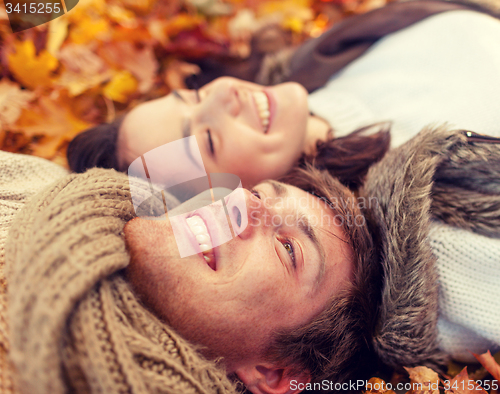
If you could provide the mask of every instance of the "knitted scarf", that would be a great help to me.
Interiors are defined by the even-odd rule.
[[[126,222],[135,216],[130,196],[128,177],[111,170],[96,169],[80,175],[69,175],[34,197],[17,216],[11,228],[6,245],[8,284],[11,359],[16,369],[18,388],[21,393],[61,394],[66,392],[79,393],[234,393],[235,389],[223,370],[200,356],[195,348],[143,307],[132,291],[122,272],[130,261],[123,237],[123,229]],[[166,207],[172,207],[173,200],[169,200]],[[148,194],[148,187],[144,187],[143,192]]]

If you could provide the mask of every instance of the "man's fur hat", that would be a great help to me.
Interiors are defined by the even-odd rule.
[[[373,235],[380,250],[383,269],[382,297],[378,320],[373,338],[374,348],[384,363],[394,367],[422,365],[442,366],[448,357],[439,348],[437,340],[438,300],[438,280],[435,257],[428,242],[429,224],[432,219],[438,219],[448,224],[491,237],[500,237],[500,146],[495,139],[483,139],[476,134],[461,130],[451,131],[445,127],[426,129],[407,143],[391,151],[378,163],[370,169],[359,196],[374,198],[377,203],[369,208],[366,216],[374,228]]]

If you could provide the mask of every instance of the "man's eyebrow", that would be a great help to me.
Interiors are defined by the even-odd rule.
[[[182,97],[178,91],[179,90],[174,90],[171,92],[173,95],[173,96],[182,101],[185,103],[187,103],[187,101]]]
[[[320,264],[318,274],[315,280],[314,290],[316,289],[324,276],[325,268],[325,251],[318,237],[317,230],[311,224],[307,216],[300,210],[296,212],[295,223],[301,233],[302,233],[312,242],[320,257]],[[273,180],[265,181],[272,186],[274,192],[277,197],[286,197],[288,193],[288,189],[282,184]]]

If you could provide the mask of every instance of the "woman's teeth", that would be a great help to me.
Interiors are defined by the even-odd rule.
[[[268,98],[266,94],[260,91],[252,92],[254,98],[257,105],[259,115],[264,132],[265,133],[268,131],[270,114],[269,107],[269,103]]]
[[[212,243],[206,226],[201,217],[195,215],[185,219],[191,231],[195,237],[197,241],[205,259],[211,268],[215,270],[215,265],[214,267],[215,260],[214,255],[212,249]]]

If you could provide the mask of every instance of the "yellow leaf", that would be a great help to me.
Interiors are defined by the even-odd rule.
[[[103,92],[104,96],[109,98],[117,102],[125,103],[127,100],[129,95],[133,93],[137,90],[138,86],[137,80],[133,77],[131,73],[127,71],[121,71],[114,75],[114,76],[110,82],[103,88]]]
[[[304,28],[304,21],[296,17],[289,17],[291,18],[286,18],[282,24],[282,26],[286,29],[288,29],[296,33],[300,33],[302,32]]]
[[[286,0],[282,1],[278,0],[264,2],[260,4],[258,10],[260,15],[272,14],[277,12],[286,14],[291,11],[294,12],[301,12],[304,10],[310,10],[311,2],[310,0]]]
[[[84,44],[88,43],[97,39],[104,39],[110,32],[110,27],[108,22],[105,18],[95,20],[87,17],[80,21],[72,27],[70,34],[70,41],[75,44]]]
[[[176,35],[182,31],[186,31],[191,30],[202,24],[204,22],[204,18],[199,15],[193,15],[182,13],[169,20],[166,27],[166,31],[167,35],[171,37]]]
[[[12,73],[21,84],[32,89],[39,87],[45,87],[50,85],[52,81],[51,76],[52,71],[56,69],[58,65],[58,60],[48,52],[43,49],[37,57],[35,53],[35,47],[32,41],[28,40],[23,42],[18,42],[14,44],[15,49],[15,53],[8,55],[9,68]]]
[[[67,35],[68,31],[68,21],[65,15],[52,20],[49,24],[49,30],[46,48],[49,53],[55,56],[65,39]]]

